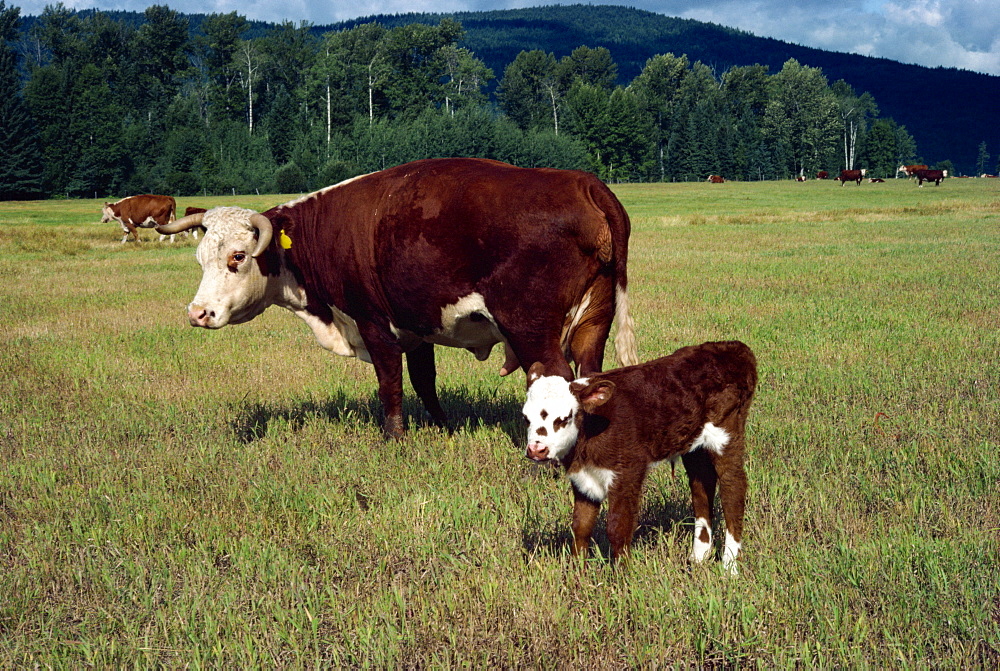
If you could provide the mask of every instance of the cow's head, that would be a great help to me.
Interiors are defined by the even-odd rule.
[[[112,208],[112,203],[105,202],[102,211],[102,216],[101,223],[108,223],[116,219],[115,214]]]
[[[559,376],[545,376],[541,363],[534,363],[529,370],[527,381],[528,385],[527,398],[522,410],[527,426],[527,438],[526,457],[536,461],[559,460],[577,443],[583,413],[592,412],[611,398],[616,385],[608,380],[591,381],[587,378],[569,381]]]
[[[203,213],[194,214],[157,228],[160,233],[176,233],[200,226],[207,230],[197,249],[196,257],[203,270],[203,277],[197,293],[188,308],[188,317],[192,326],[220,328],[226,325],[249,321],[264,311],[273,301],[268,293],[269,276],[262,272],[255,259],[266,250],[273,236],[272,223],[260,213],[237,207],[219,207]]]

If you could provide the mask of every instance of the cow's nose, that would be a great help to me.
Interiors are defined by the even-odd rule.
[[[548,447],[538,442],[530,442],[526,449],[526,456],[530,459],[537,461],[547,460],[549,451]]]
[[[205,327],[209,324],[209,320],[214,316],[214,313],[199,305],[192,304],[189,308],[188,315],[189,321],[192,326],[201,327]]]

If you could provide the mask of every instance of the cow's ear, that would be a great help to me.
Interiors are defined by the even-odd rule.
[[[534,362],[529,368],[527,376],[527,385],[529,386],[544,375],[544,365],[540,362]]]
[[[571,386],[571,390],[577,397],[582,408],[587,412],[592,412],[598,407],[606,403],[613,395],[615,388],[615,384],[608,380],[598,380],[585,384],[581,384],[574,382]]]

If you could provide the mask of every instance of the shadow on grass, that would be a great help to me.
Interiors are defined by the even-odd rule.
[[[659,537],[673,534],[678,527],[689,528],[693,525],[689,499],[685,496],[655,496],[645,498],[641,509],[637,529],[631,546],[636,550],[655,545]],[[570,551],[573,540],[571,528],[572,506],[568,505],[564,516],[557,519],[542,518],[529,509],[522,532],[522,543],[525,551],[529,556],[540,552],[555,555]],[[593,532],[590,552],[593,557],[598,553],[605,558],[610,558],[610,544],[606,535],[606,502],[602,507],[601,515]],[[553,467],[553,477],[561,476],[561,468]]]
[[[279,422],[297,431],[310,419],[323,416],[331,421],[377,429],[381,427],[383,412],[376,391],[365,397],[349,396],[338,390],[325,399],[301,399],[288,402],[243,402],[234,408],[234,417],[230,424],[237,439],[244,443],[251,443],[264,437],[272,423]],[[522,444],[524,437],[520,420],[521,402],[508,395],[501,395],[497,390],[487,391],[460,386],[439,389],[439,399],[449,418],[448,430],[452,432],[460,430],[472,431],[480,427],[497,427],[507,434],[514,444]],[[433,425],[419,399],[412,393],[404,393],[403,408],[404,416],[410,428]]]

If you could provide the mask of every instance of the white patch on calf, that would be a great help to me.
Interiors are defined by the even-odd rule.
[[[580,470],[569,474],[569,478],[579,492],[585,495],[592,501],[599,503],[605,500],[608,492],[614,481],[616,475],[614,471],[593,466],[585,466]]]
[[[736,561],[741,549],[741,543],[735,540],[727,529],[725,539],[725,543],[722,560],[724,569],[731,575],[735,576],[738,572]]]
[[[542,376],[533,381],[527,391],[527,397],[522,412],[528,423],[527,439],[529,446],[536,444],[548,447],[547,459],[558,459],[574,446],[578,437],[578,431],[575,421],[575,417],[580,408],[578,400],[570,390],[570,383],[560,376]]]
[[[692,444],[688,451],[693,451],[700,448],[703,448],[721,456],[730,439],[728,432],[710,422],[705,424],[702,431]]]
[[[690,557],[690,561],[697,563],[703,562],[711,556],[713,548],[711,525],[707,519],[700,517],[695,519],[694,537],[692,551]],[[700,538],[704,530],[707,534],[708,540],[704,541]]]

